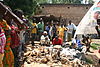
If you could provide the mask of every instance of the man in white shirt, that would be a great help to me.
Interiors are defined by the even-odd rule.
[[[73,31],[77,29],[76,28],[75,24],[71,23],[71,21],[70,19],[68,26],[67,27],[68,29],[67,34],[68,32],[67,37],[67,41],[71,41],[72,39]]]
[[[41,45],[50,45],[50,41],[49,36],[48,36],[46,31],[45,30],[42,36],[41,35],[41,40],[40,41]]]

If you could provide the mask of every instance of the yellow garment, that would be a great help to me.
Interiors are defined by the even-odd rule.
[[[0,67],[3,67],[3,63],[2,63],[4,56],[4,52],[2,55],[0,52]]]
[[[32,29],[32,33],[37,33],[37,27],[36,29],[37,24],[36,23],[32,23],[33,27],[36,27]]]
[[[5,30],[10,30],[11,28],[10,27],[5,20],[4,20],[0,21],[0,23],[1,27]]]
[[[57,30],[56,34],[57,33],[58,35],[59,27],[59,26],[56,26]]]
[[[63,40],[64,35],[64,31],[67,30],[65,27],[60,27],[56,30],[58,30],[59,34],[58,34],[61,39]]]

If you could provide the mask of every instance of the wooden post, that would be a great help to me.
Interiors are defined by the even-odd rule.
[[[0,1],[0,14],[3,15],[6,13],[6,17],[7,16],[11,19],[13,19],[16,23],[17,24],[19,25],[17,26],[22,26],[22,25],[24,22],[11,11],[9,10],[7,6],[6,6],[2,3]]]

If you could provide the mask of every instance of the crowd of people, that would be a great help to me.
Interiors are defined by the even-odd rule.
[[[28,44],[30,35],[29,33],[27,20],[25,19],[22,11],[20,10],[15,10],[15,14],[24,22],[26,22],[21,25],[23,26],[19,26],[16,22],[15,24],[14,20],[9,18],[10,17],[5,14],[3,15],[0,14],[0,67],[20,67],[19,64],[20,66],[20,61],[22,61],[21,58],[22,58],[22,54],[24,50],[24,49],[23,45]]]
[[[75,38],[74,37],[74,33],[77,27],[75,24],[73,24],[71,20],[69,21],[68,25],[58,24],[53,23],[53,24],[50,25],[46,24],[44,25],[43,19],[41,18],[40,17],[40,22],[38,23],[34,23],[36,22],[34,18],[34,20],[32,24],[32,25],[35,27],[31,30],[34,31],[34,35],[32,31],[32,38],[35,38],[33,39],[35,40],[31,39],[33,40],[33,44],[34,46],[34,42],[37,38],[38,35],[40,37],[38,37],[40,41],[40,45],[50,46],[51,45],[62,45],[67,42],[71,42],[71,44],[70,44],[72,48],[79,49],[77,50],[82,50],[84,45],[85,50],[84,48],[84,52],[91,52],[90,49],[91,39],[92,38],[87,35],[86,36],[84,35],[83,34],[81,39],[78,39],[77,34]],[[53,22],[52,20],[51,22]]]
[[[76,29],[76,25],[71,22],[70,20],[68,25],[64,25],[64,24],[57,24],[52,21],[50,21],[53,22],[52,24],[49,25],[49,24],[47,24],[43,22],[43,19],[42,18],[40,18],[40,22],[39,23],[36,23],[36,20],[34,19],[32,24],[34,28],[32,29],[32,38],[34,38],[33,42],[34,42],[34,40],[37,40],[37,38],[39,38],[39,40],[41,40],[40,42],[41,42],[41,44],[43,44],[42,42],[44,42],[42,40],[44,40],[45,38],[47,38],[46,40],[53,41],[54,38],[55,38],[56,36],[59,36],[62,39],[63,42],[69,41],[68,42],[72,40],[72,37],[74,36],[74,33]],[[49,36],[47,37],[47,36]],[[46,37],[44,38],[44,37]],[[34,43],[33,44],[34,44]]]
[[[82,51],[83,48],[85,50],[82,52],[91,52],[90,50],[91,38],[88,36],[84,36],[83,34],[82,39],[78,39],[77,36],[77,34],[75,38],[73,38],[74,36],[75,31],[77,28],[78,27],[74,24],[73,24],[71,20],[68,23],[68,25],[61,24],[60,25],[58,21],[58,24],[54,23],[53,20],[51,22],[53,23],[49,25],[49,24],[44,22],[42,18],[41,17],[38,23],[37,22],[35,18],[33,18],[31,23],[26,19],[25,18],[23,12],[24,11],[19,10],[15,10],[14,13],[24,22],[22,26],[17,25],[14,21],[13,19],[9,19],[9,16],[3,15],[0,14],[0,67],[20,67],[19,63],[21,62],[19,61],[23,61],[22,56],[24,52],[25,47],[23,46],[30,44],[30,40],[33,47],[35,45],[34,41],[38,40],[40,41],[40,45],[44,46],[57,45],[61,45],[61,47],[64,43],[69,42],[71,42],[71,48],[77,49],[81,51]]]
[[[84,36],[82,40],[78,40],[76,35],[75,39],[72,39],[74,35],[74,33],[76,29],[76,25],[72,23],[71,19],[68,24],[69,25],[60,24],[56,24],[52,21],[50,21],[54,24],[49,24],[51,25],[44,23],[44,22],[42,18],[40,18],[40,20],[37,24],[36,21],[35,17],[31,23],[29,23],[27,19],[25,19],[22,11],[20,10],[15,10],[14,13],[24,22],[22,26],[17,25],[14,21],[13,19],[9,19],[9,17],[5,15],[0,15],[0,59],[1,57],[0,62],[0,67],[18,67],[19,63],[17,62],[22,61],[23,61],[22,59],[22,55],[24,52],[25,47],[23,46],[30,44],[30,40],[33,47],[35,45],[34,42],[34,41],[38,40],[40,41],[40,45],[50,46],[51,45],[63,45],[64,42],[69,42],[73,43],[70,45],[75,46],[72,48],[78,49],[82,47],[84,45],[85,45],[87,50],[85,51],[89,51],[91,40],[90,42],[89,38]]]

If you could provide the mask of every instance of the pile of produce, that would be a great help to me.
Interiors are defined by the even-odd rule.
[[[42,46],[38,45],[38,46],[31,47],[27,47],[27,50],[25,54],[24,52],[24,57],[23,57],[25,62],[29,63],[27,64],[35,63],[46,64],[51,67],[55,66],[59,66],[58,65],[62,67],[64,67],[65,64],[65,66],[66,67],[67,64],[67,66],[80,67],[86,67],[91,66],[85,62],[85,58],[84,54],[77,50],[68,48],[67,46],[67,48],[63,48],[60,46],[59,45],[47,47],[48,46]]]

